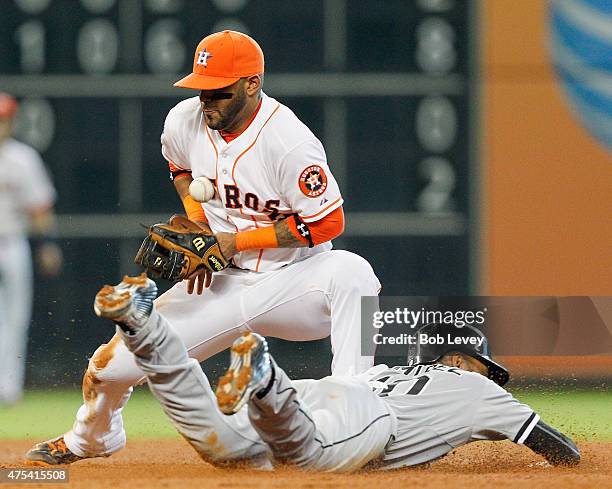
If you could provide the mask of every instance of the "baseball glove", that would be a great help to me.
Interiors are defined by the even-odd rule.
[[[150,226],[148,235],[144,240],[134,260],[136,264],[141,265],[151,278],[160,278],[175,282],[188,278],[196,271],[201,268],[205,268],[212,272],[220,271],[226,268],[229,264],[221,252],[219,245],[210,228],[206,229],[184,217],[179,215],[173,215],[167,223],[160,223]]]

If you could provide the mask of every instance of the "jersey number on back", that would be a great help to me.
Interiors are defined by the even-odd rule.
[[[420,394],[430,380],[430,376],[423,375],[418,377],[409,379],[399,379],[385,386],[385,388],[377,395],[381,397],[404,395],[416,395]],[[383,382],[388,379],[377,379]]]

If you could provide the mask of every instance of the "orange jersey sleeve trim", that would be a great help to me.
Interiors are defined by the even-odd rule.
[[[193,199],[191,195],[187,195],[183,200],[182,198],[184,208],[187,214],[187,216],[191,221],[200,222],[208,222],[203,208],[201,204]]]
[[[252,230],[239,232],[236,235],[236,250],[239,252],[249,250],[271,248],[278,248],[278,242],[274,226],[267,226],[269,227],[260,228]]]
[[[191,170],[187,170],[182,168],[178,166],[172,162],[168,162],[168,164],[170,172],[170,179],[174,181],[175,181],[186,176],[191,176],[192,173]]]
[[[318,216],[325,213],[326,212],[331,208],[339,204],[339,202],[341,206],[342,202],[342,197],[338,197],[338,198],[325,207],[325,208],[318,212],[312,215],[304,216],[300,216],[301,219],[306,220],[312,220]]]
[[[313,246],[329,241],[337,237],[343,233],[345,224],[342,205],[321,219],[312,223],[306,224],[295,219],[288,219],[289,228],[293,235],[300,240]],[[306,226],[306,228],[298,229],[299,225]],[[307,238],[309,232],[310,239]]]
[[[191,176],[191,172],[188,172],[187,171],[179,173],[175,176],[173,176],[173,180],[175,181],[180,179],[182,178],[189,177]]]
[[[169,161],[168,164],[169,168],[171,172],[175,172],[184,171],[185,169],[178,166],[173,162]]]

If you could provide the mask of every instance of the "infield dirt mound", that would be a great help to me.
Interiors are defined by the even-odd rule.
[[[496,488],[524,488],[551,487],[555,489],[612,487],[612,443],[596,442],[583,442],[578,444],[582,452],[582,462],[577,468],[554,468],[547,465],[527,448],[515,446],[509,442],[482,442],[463,447],[427,468],[407,469],[389,472],[361,472],[347,475],[339,474],[306,473],[298,470],[286,469],[269,472],[242,470],[217,469],[201,461],[192,449],[183,440],[162,440],[158,441],[130,441],[126,449],[110,458],[86,460],[70,466],[70,484],[2,484],[1,488],[63,487],[101,489],[169,488],[226,489],[240,488],[257,489],[261,488],[320,489],[404,489],[412,487],[453,489]],[[23,467],[22,456],[33,443],[22,441],[0,441],[0,467],[6,468]]]

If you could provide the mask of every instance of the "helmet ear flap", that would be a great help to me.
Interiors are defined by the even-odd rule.
[[[509,379],[509,373],[506,368],[492,359],[486,335],[476,327],[469,325],[459,328],[452,324],[430,323],[423,326],[416,331],[416,340],[414,345],[409,345],[408,364],[429,364],[438,362],[445,354],[454,351],[471,356],[487,366],[488,370],[487,377],[502,387]],[[442,344],[422,344],[419,336],[423,334],[429,336],[437,336],[459,338],[475,337],[480,340],[480,347],[469,343],[449,345],[445,340]]]

